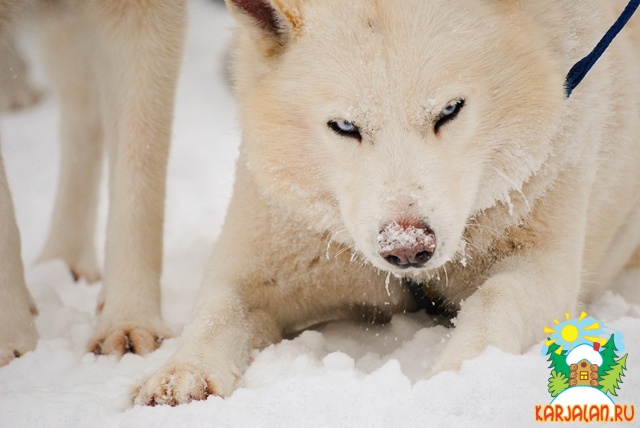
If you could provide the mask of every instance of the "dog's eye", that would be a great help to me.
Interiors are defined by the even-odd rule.
[[[436,135],[441,127],[456,118],[459,113],[463,107],[465,103],[465,99],[457,99],[450,102],[447,106],[442,109],[434,126],[434,130]]]
[[[335,120],[328,122],[328,126],[335,132],[340,135],[343,136],[356,139],[361,142],[362,136],[358,127],[353,123],[349,121],[345,120]]]

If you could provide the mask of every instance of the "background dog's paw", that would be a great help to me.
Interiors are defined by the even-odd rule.
[[[184,363],[180,364],[174,363],[166,366],[158,372],[149,377],[134,389],[132,396],[133,403],[139,405],[167,405],[174,406],[188,403],[195,400],[205,400],[211,395],[225,396],[225,392],[221,387],[223,383],[216,382],[211,375],[206,372],[202,365]],[[234,384],[240,375],[233,375]]]
[[[133,353],[141,355],[151,352],[157,349],[165,338],[169,338],[173,336],[172,332],[160,321],[144,323],[127,323],[111,326],[110,328],[99,330],[89,347],[89,351],[99,355],[107,354],[121,356],[127,353]]]
[[[91,249],[74,248],[75,242],[70,243],[64,239],[61,239],[57,234],[51,236],[48,240],[42,252],[36,261],[41,262],[45,262],[51,260],[62,260],[67,266],[75,282],[81,279],[85,280],[89,284],[97,282],[101,279],[101,273],[99,268],[95,251]]]
[[[0,315],[0,367],[6,365],[12,360],[21,356],[25,353],[35,349],[38,339],[38,335],[33,322],[33,316],[27,317],[18,320],[14,319],[9,322],[3,322],[3,316]]]
[[[96,264],[93,265],[78,263],[73,264],[69,263],[68,265],[72,276],[75,282],[77,282],[81,279],[85,280],[89,284],[95,283],[101,279],[101,273]]]

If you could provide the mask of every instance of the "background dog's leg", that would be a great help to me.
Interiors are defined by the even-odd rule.
[[[37,312],[25,284],[19,233],[15,219],[12,202],[0,154],[0,367],[15,357],[35,348],[38,337],[34,324],[33,319]]]
[[[61,259],[67,263],[75,279],[83,278],[89,282],[97,281],[100,277],[95,248],[95,230],[103,153],[102,128],[96,78],[90,59],[90,45],[83,37],[83,17],[49,9],[47,19],[40,24],[42,53],[46,67],[60,101],[61,113],[60,137],[61,143],[59,185],[49,233],[40,260]]]
[[[104,274],[104,304],[96,337],[91,347],[96,352],[119,354],[127,352],[145,353],[156,349],[162,338],[170,335],[161,318],[160,283],[163,243],[163,223],[167,159],[172,125],[175,90],[180,63],[186,18],[185,2],[178,0],[149,1],[115,0],[106,2],[92,2],[87,6],[89,17],[96,17],[93,28],[95,68],[103,105],[105,138],[109,159],[109,205]]]
[[[18,49],[14,34],[14,29],[12,23],[4,23],[7,25],[0,25],[0,111],[4,111],[19,110],[30,106],[36,103],[42,94],[29,83],[28,76],[27,66]]]

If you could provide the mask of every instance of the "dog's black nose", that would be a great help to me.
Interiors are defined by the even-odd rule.
[[[378,237],[379,249],[379,255],[392,265],[403,269],[412,267],[415,268],[421,268],[430,260],[434,253],[436,246],[436,237],[434,232],[427,226],[424,223],[411,221],[404,221],[389,223],[381,230]]]

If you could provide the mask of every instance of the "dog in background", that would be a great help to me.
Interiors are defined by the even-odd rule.
[[[50,231],[41,260],[60,258],[66,262],[74,277],[93,282],[100,279],[94,241],[99,182],[104,151],[109,159],[109,205],[103,283],[98,309],[100,320],[90,349],[97,353],[122,354],[126,352],[145,353],[156,349],[162,338],[172,335],[160,317],[160,283],[166,169],[172,122],[174,98],[186,22],[186,8],[184,0],[82,0],[0,0],[0,31],[3,56],[0,66],[5,68],[0,75],[7,74],[6,68],[21,61],[12,49],[10,23],[21,12],[32,14],[46,68],[61,103],[61,174]],[[0,365],[36,347],[37,335],[33,322],[36,310],[25,284],[18,231],[5,174],[0,162]],[[1,89],[6,90],[6,81],[0,81]]]

